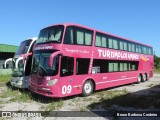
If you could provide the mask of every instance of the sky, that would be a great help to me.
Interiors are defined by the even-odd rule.
[[[160,0],[1,0],[0,3],[0,44],[19,45],[21,41],[25,40],[29,38],[38,36],[40,30],[45,27],[55,24],[64,23],[76,23],[93,28],[99,30],[113,34],[152,46],[154,50],[156,55],[160,56]]]

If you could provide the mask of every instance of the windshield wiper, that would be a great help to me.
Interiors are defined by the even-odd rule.
[[[44,76],[48,73],[47,72],[45,68],[41,65],[38,66],[38,71],[39,75]]]
[[[60,43],[62,41],[50,40],[46,40],[45,44],[46,43]]]
[[[61,43],[61,41],[55,41],[51,40],[48,40],[41,42],[35,44],[41,45],[39,44],[50,43]]]

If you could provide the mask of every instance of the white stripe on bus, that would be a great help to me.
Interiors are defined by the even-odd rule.
[[[74,88],[81,87],[81,85],[76,85],[78,86],[73,86]]]
[[[132,78],[127,78],[114,80],[106,81],[102,82],[98,82],[95,84],[101,84],[109,82],[122,81],[123,80],[136,78],[138,77],[130,77]]]

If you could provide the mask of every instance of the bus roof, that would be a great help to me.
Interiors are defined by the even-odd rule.
[[[22,41],[23,42],[29,40],[33,40],[33,41],[37,40],[37,37],[31,37],[33,38],[29,38]]]
[[[66,26],[75,26],[84,28],[92,30],[98,32],[109,35],[109,36],[116,37],[120,39],[121,39],[131,42],[139,44],[153,48],[152,46],[138,42],[137,41],[126,38],[113,34],[99,30],[92,28],[82,25],[74,23],[64,23],[60,24],[57,24],[51,25],[47,27],[43,28],[44,29],[49,27],[61,25]]]

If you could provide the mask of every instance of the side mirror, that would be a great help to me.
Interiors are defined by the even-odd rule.
[[[10,58],[6,60],[5,61],[4,67],[7,68],[7,62],[12,61],[12,58]]]
[[[49,62],[49,67],[51,68],[53,64],[54,57],[58,55],[59,54],[61,54],[61,51],[56,51],[58,52],[55,52],[50,55]]]
[[[16,61],[15,68],[18,68],[18,65],[19,61],[24,59],[24,57],[19,57]],[[23,62],[23,64],[24,64],[24,63]]]

